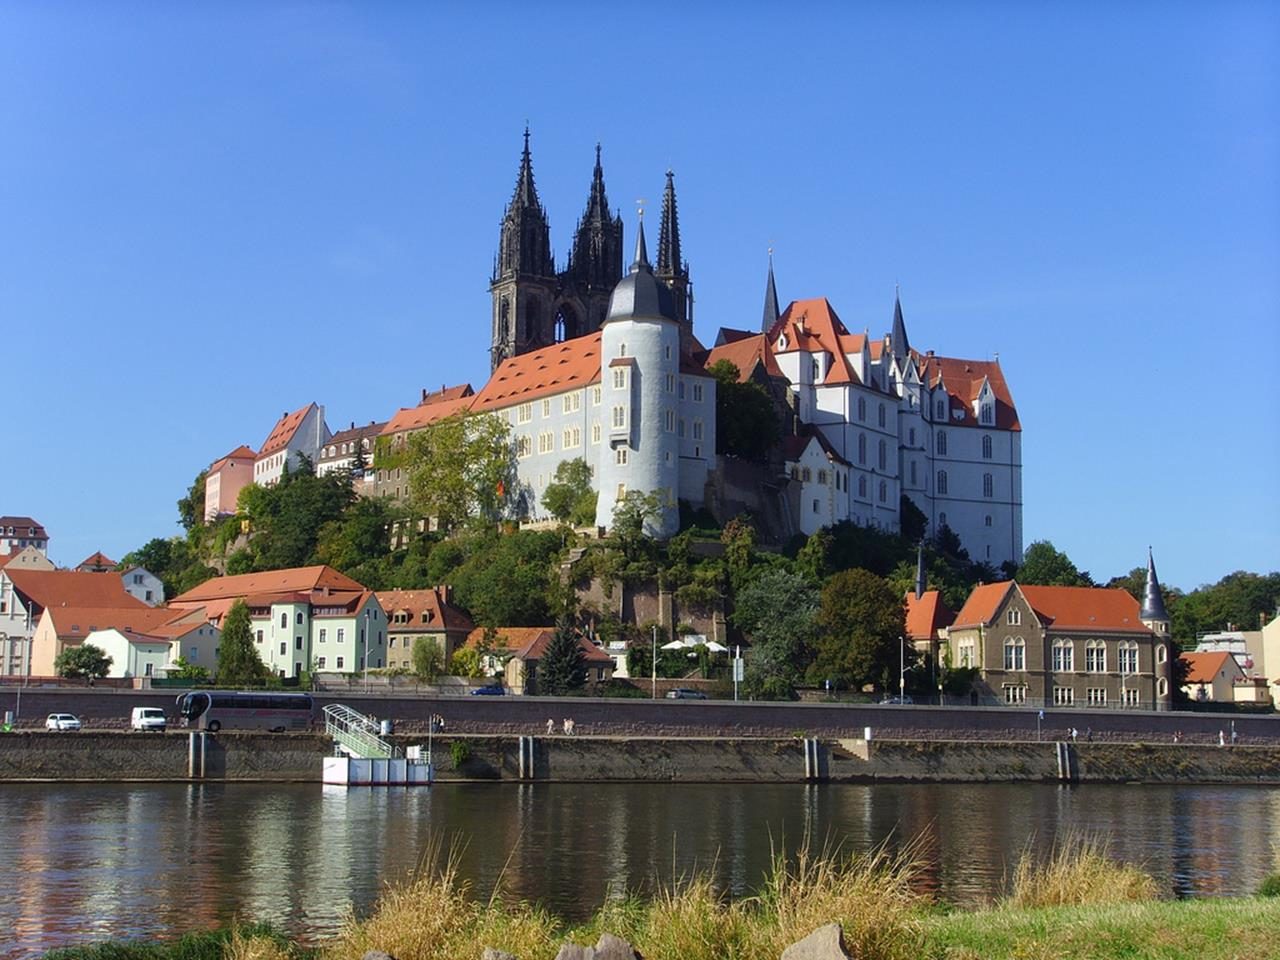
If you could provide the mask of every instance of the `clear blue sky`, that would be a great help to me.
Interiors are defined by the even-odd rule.
[[[666,167],[676,170],[683,240],[696,289],[698,334],[759,323],[768,247],[774,244],[780,299],[827,296],[851,330],[887,331],[897,281],[913,346],[980,360],[998,353],[1024,423],[1025,539],[1047,538],[1100,579],[1139,566],[1152,543],[1164,581],[1189,589],[1236,569],[1275,570],[1280,549],[1280,7],[1270,3],[685,5],[0,2],[0,326],[6,399],[0,513],[30,514],[49,527],[53,559],[71,565],[98,548],[117,558],[152,537],[177,533],[175,502],[202,467],[243,442],[258,447],[281,412],[321,401],[333,428],[385,418],[429,387],[487,378],[488,281],[502,209],[513,188],[525,119],[531,124],[536,178],[561,258],[587,198],[595,142],[602,141],[608,194],[634,232],[634,199],[659,199]]]

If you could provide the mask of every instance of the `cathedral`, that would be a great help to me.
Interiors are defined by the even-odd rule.
[[[624,270],[623,219],[609,208],[598,145],[585,210],[577,224],[568,261],[559,270],[551,254],[549,219],[537,195],[527,128],[514,192],[504,212],[492,277],[491,377],[469,406],[507,419],[516,446],[520,512],[536,520],[547,515],[540,499],[561,461],[582,458],[591,466],[598,497],[597,524],[610,526],[614,507],[630,490],[658,494],[666,509],[649,532],[664,538],[678,531],[678,502],[706,508],[722,522],[743,511],[754,515],[778,540],[846,521],[897,531],[911,506],[923,514],[930,534],[949,527],[974,559],[998,565],[1022,559],[1021,424],[998,360],[951,359],[911,346],[899,297],[895,298],[887,334],[852,333],[824,297],[795,300],[782,310],[770,260],[761,320],[741,328],[721,327],[709,349],[694,335],[689,267],[682,255],[673,172],[667,170],[655,264],[649,261],[643,221],[638,222],[633,256]],[[784,438],[767,463],[748,463],[716,451],[716,382],[707,369],[722,359],[734,364],[742,381],[759,383],[774,399]]]

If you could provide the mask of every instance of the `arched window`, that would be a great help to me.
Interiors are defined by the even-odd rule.
[[[1106,672],[1106,646],[1104,641],[1094,639],[1086,642],[1086,671],[1096,673]]]
[[[865,398],[860,396],[857,401],[857,417],[859,421],[865,421],[866,417],[866,402]]]
[[[557,312],[553,326],[553,336],[554,342],[560,343],[578,336],[577,319],[571,308],[567,304],[561,306]]]
[[[1025,641],[1019,637],[1010,637],[1005,640],[1004,647],[1004,670],[1009,671],[1025,671]]]
[[[984,523],[985,527],[992,527],[993,523],[993,519],[991,515],[987,514],[984,519]]]
[[[942,399],[937,399],[935,406],[935,418],[941,421],[946,419],[946,402]]]
[[[886,409],[884,404],[880,402],[878,409],[878,426],[882,428],[886,427]]]
[[[944,527],[948,526],[947,521],[947,515],[944,511],[939,514],[939,526]]]
[[[1074,672],[1074,649],[1073,644],[1070,640],[1058,639],[1053,642],[1052,653],[1052,669],[1056,672]]]
[[[878,465],[880,470],[885,470],[887,467],[887,448],[885,439],[881,439],[878,443]]]
[[[994,425],[994,405],[990,402],[983,402],[980,407],[980,422],[985,425]]]
[[[858,479],[858,497],[865,499],[867,495],[867,479],[864,475],[860,475]]]
[[[1124,674],[1134,674],[1138,672],[1138,656],[1139,652],[1138,643],[1131,641],[1122,641],[1118,646],[1119,673]]]
[[[1168,695],[1168,684],[1166,678],[1162,677],[1157,680],[1157,696],[1162,698]]]
[[[983,475],[983,496],[989,498],[993,496],[993,479],[992,474],[988,473]]]
[[[504,343],[509,339],[510,333],[510,301],[504,296],[500,301],[499,308],[498,327],[497,336],[499,343]]]
[[[881,480],[879,484],[879,488],[878,492],[879,496],[879,500],[882,504],[887,501],[887,481]]]
[[[942,456],[947,455],[947,434],[943,431],[939,431],[936,435],[936,439],[935,450],[937,455]]]
[[[859,434],[858,439],[858,460],[859,464],[866,464],[866,438],[865,434]]]
[[[993,451],[992,439],[990,435],[984,435],[982,438],[982,457],[985,459],[992,459]]]
[[[947,473],[944,469],[937,472],[936,493],[939,495],[945,495],[948,491]]]
[[[1163,664],[1167,662],[1168,653],[1167,648],[1163,643],[1157,645],[1156,655],[1158,664]]]

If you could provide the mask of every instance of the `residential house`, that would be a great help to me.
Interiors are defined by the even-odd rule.
[[[48,559],[47,555],[32,546],[27,546],[14,553],[0,554],[0,567],[10,566],[14,569],[34,569],[47,571],[56,569],[54,563]]]
[[[976,586],[946,634],[952,665],[977,668],[981,673],[975,696],[980,702],[1022,706],[1072,706],[1168,709],[1170,704],[1170,651],[1165,620],[1162,631],[1153,628],[1136,600],[1124,590],[1080,587],[1025,586],[1011,581]]]
[[[227,611],[239,599],[247,603],[256,647],[264,663],[280,677],[296,678],[311,669],[351,674],[387,666],[387,618],[375,595],[356,581],[325,565],[214,578],[170,600],[170,608],[188,609],[205,607],[211,620],[221,628]]]
[[[1235,703],[1235,688],[1246,681],[1245,673],[1236,659],[1229,651],[1194,653],[1183,653],[1180,658],[1188,665],[1187,679],[1182,688],[1190,699],[1201,702],[1211,701],[1221,703]]]
[[[53,675],[52,663],[58,649],[42,650],[35,645],[35,635],[42,616],[47,608],[74,607],[101,609],[145,609],[145,605],[127,593],[119,574],[38,569],[10,563],[0,569],[0,650],[4,655],[0,670],[6,675]]]
[[[23,516],[0,516],[0,554],[13,554],[29,546],[43,554],[47,554],[48,536],[43,526],[31,518]]]
[[[474,392],[470,384],[462,384],[433,392],[423,391],[421,401],[414,407],[401,408],[383,426],[375,441],[375,456],[372,462],[372,477],[367,471],[365,491],[372,495],[389,497],[401,503],[409,498],[409,474],[404,465],[404,453],[410,436],[438,421],[469,410],[474,400]]]
[[[492,631],[477,626],[468,637],[464,645],[485,651],[484,665],[492,672],[499,671],[504,684],[512,694],[538,694],[537,672],[539,663],[554,634],[554,627],[500,627]],[[578,640],[587,674],[586,685],[588,690],[612,678],[615,665],[614,658],[579,633]]]
[[[278,482],[285,469],[296,470],[304,457],[314,465],[318,460],[320,451],[332,435],[324,420],[324,407],[314,402],[291,413],[285,412],[274,426],[261,447],[254,463],[253,481],[260,486],[270,486]]]
[[[850,465],[831,445],[818,428],[805,428],[803,434],[784,437],[782,445],[784,465],[792,482],[788,492],[798,500],[791,507],[791,514],[798,518],[800,532],[807,536],[823,528],[848,520],[848,484],[850,480]]]
[[[452,603],[452,588],[446,585],[419,590],[401,590],[377,591],[376,596],[388,619],[387,666],[412,670],[412,653],[414,644],[423,640],[436,643],[442,652],[446,665],[457,648],[461,646],[474,628],[474,624],[466,612]]]
[[[243,488],[253,482],[257,455],[249,446],[241,445],[211,465],[206,472],[204,520],[207,524],[220,517],[232,515],[237,512],[238,496]]]
[[[121,574],[121,578],[128,593],[150,606],[157,606],[163,603],[165,599],[165,589],[160,578],[141,567],[136,565],[125,569]]]
[[[84,560],[74,568],[77,572],[100,573],[114,571],[118,565],[117,561],[112,560],[99,550]]]
[[[69,648],[88,643],[101,648],[112,660],[107,678],[161,677],[184,648],[199,660],[202,645],[208,651],[205,662],[216,655],[218,630],[206,620],[203,609],[179,610],[143,606],[125,609],[72,606],[49,607],[42,615],[37,629],[34,647],[37,653],[37,675],[52,675],[57,656]]]
[[[353,481],[362,481],[372,469],[376,440],[387,423],[370,422],[367,426],[358,427],[352,422],[350,428],[333,434],[321,449],[316,464],[316,475],[322,476],[341,470],[350,471]]]

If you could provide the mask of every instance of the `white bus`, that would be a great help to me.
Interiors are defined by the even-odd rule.
[[[221,729],[264,729],[274,731],[309,728],[312,720],[313,699],[305,693],[288,693],[276,691],[238,691],[210,690],[185,693],[177,698],[178,710],[185,727],[216,732]]]

